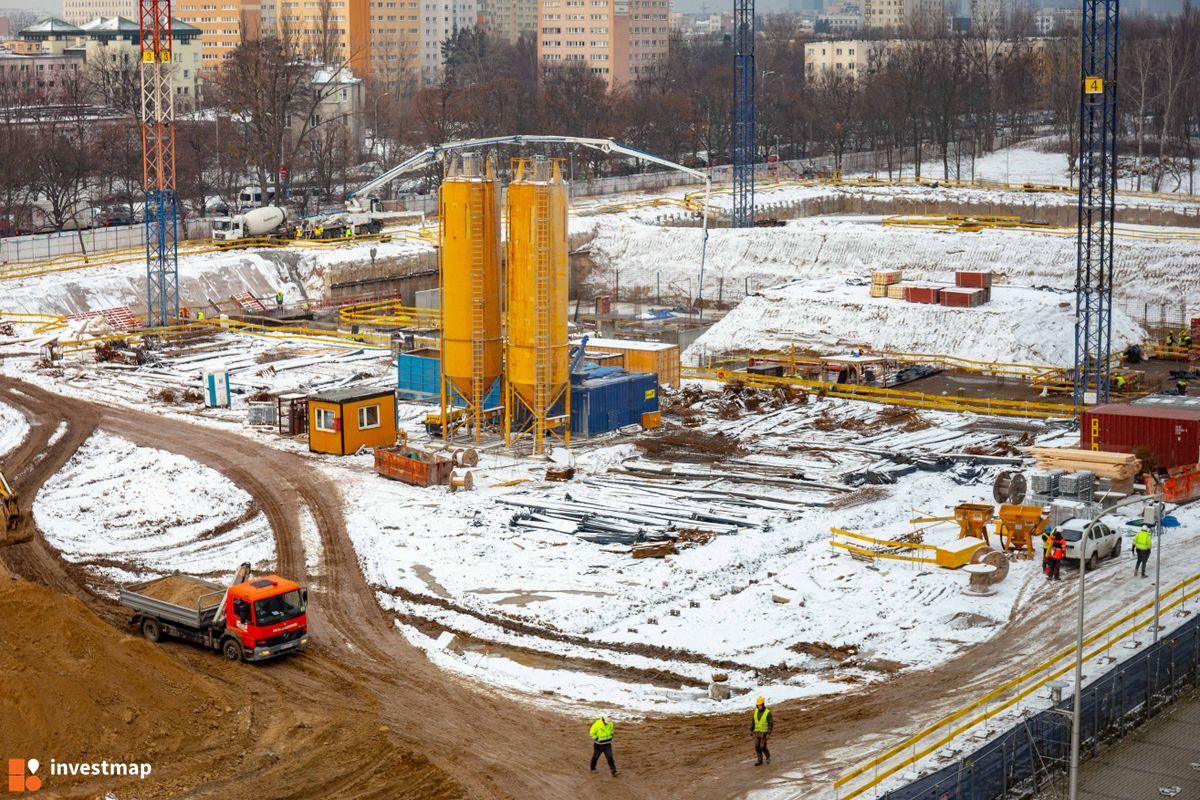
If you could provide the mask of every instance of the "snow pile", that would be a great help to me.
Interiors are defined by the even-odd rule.
[[[829,352],[864,346],[893,351],[945,354],[969,359],[1060,366],[1074,363],[1074,308],[1072,295],[1056,292],[1004,287],[992,288],[992,302],[975,308],[956,308],[869,297],[867,285],[847,285],[845,278],[807,279],[748,297],[700,338],[683,355],[692,364],[710,355],[747,350],[782,350],[794,345],[799,349]],[[1144,331],[1118,308],[1113,313],[1113,350],[1144,339]]]
[[[269,565],[274,559],[274,539],[269,525],[248,494],[215,471],[179,455],[137,445],[107,433],[94,434],[39,493],[33,509],[36,522],[50,544],[68,561],[82,565],[119,583],[177,571],[203,575],[227,575],[238,563],[249,561],[256,567]]]
[[[23,414],[7,404],[0,403],[0,457],[5,456],[23,442],[29,431],[29,426]]]

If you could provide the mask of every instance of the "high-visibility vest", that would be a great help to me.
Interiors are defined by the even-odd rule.
[[[612,741],[614,733],[614,723],[610,721],[605,723],[603,719],[597,719],[592,725],[589,732],[591,737],[598,744],[605,744]]]
[[[1065,542],[1060,540],[1055,542],[1054,541],[1050,556],[1052,560],[1059,560],[1065,558]]]
[[[1147,550],[1151,549],[1153,540],[1151,532],[1147,529],[1143,528],[1135,535],[1134,542],[1134,548],[1141,550]]]
[[[765,707],[760,711],[756,708],[753,712],[754,728],[754,732],[759,733],[769,733],[769,725],[770,709]]]
[[[1043,534],[1044,556],[1049,557],[1052,545],[1053,538],[1051,535]]]

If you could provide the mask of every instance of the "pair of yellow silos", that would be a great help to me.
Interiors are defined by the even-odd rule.
[[[442,310],[441,349],[443,433],[466,427],[479,439],[485,418],[503,412],[506,446],[529,435],[535,453],[542,452],[546,435],[555,431],[569,438],[569,405],[567,191],[556,160],[515,159],[506,199],[507,243],[503,265],[501,257],[501,185],[477,155],[453,156],[441,188],[439,266]],[[461,397],[461,409],[455,410],[454,395]]]

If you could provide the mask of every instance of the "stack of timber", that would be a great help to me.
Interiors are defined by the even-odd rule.
[[[902,272],[898,270],[889,270],[885,271],[872,271],[871,278],[870,296],[878,298],[888,297],[889,293],[889,287],[900,283],[902,279]]]
[[[1125,481],[1135,476],[1141,469],[1140,461],[1132,454],[1112,453],[1080,449],[1066,448],[1032,447],[1024,449],[1036,458],[1039,467],[1046,469],[1060,469],[1068,472],[1089,471],[1098,477],[1116,481]]]

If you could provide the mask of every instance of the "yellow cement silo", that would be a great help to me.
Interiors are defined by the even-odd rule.
[[[546,433],[560,435],[565,443],[569,440],[570,424],[569,391],[567,192],[558,161],[540,159],[514,160],[514,179],[508,186],[507,202],[508,222],[506,300],[507,317],[505,355],[505,436],[508,446],[527,434],[532,437],[534,453],[542,453]]]
[[[439,266],[442,316],[441,335],[441,404],[443,436],[463,427],[472,428],[477,441],[480,437],[483,421],[488,412],[498,412],[498,408],[488,409],[488,405],[498,406],[499,392],[491,392],[501,375],[503,348],[502,342],[499,187],[490,166],[485,170],[478,155],[452,156],[440,192]],[[456,411],[454,396],[462,398]]]

